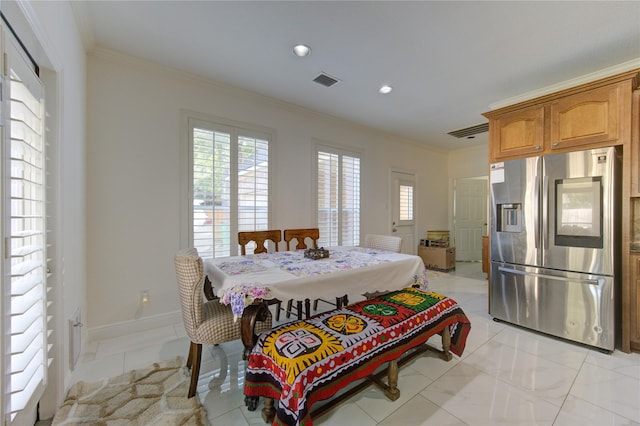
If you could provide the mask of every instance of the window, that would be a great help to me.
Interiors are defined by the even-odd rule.
[[[357,246],[360,242],[360,159],[358,154],[326,147],[318,147],[316,168],[317,182],[317,221],[320,232],[319,246],[335,246],[340,245]]]
[[[191,206],[191,231],[192,244],[203,257],[222,257],[238,254],[237,232],[244,231],[267,230],[269,226],[269,147],[271,136],[267,133],[190,118],[189,122],[191,171],[190,182]],[[248,253],[253,250],[248,246]]]
[[[1,311],[4,336],[2,343],[3,363],[1,381],[3,385],[3,412],[7,415],[5,423],[13,422],[19,412],[32,405],[41,397],[45,384],[48,361],[47,338],[47,277],[45,188],[45,152],[43,119],[44,115],[43,89],[38,78],[23,56],[22,51],[12,37],[8,37],[6,42],[8,71],[2,78],[2,93],[8,95],[2,99],[2,113],[8,116],[8,128],[4,131],[1,167],[4,171],[2,182],[4,194],[2,206],[2,232],[5,242],[3,249],[2,280],[3,305]]]
[[[413,185],[409,185],[399,184],[399,221],[413,221]]]

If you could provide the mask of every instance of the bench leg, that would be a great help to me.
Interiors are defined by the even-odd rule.
[[[388,379],[388,385],[384,392],[387,397],[392,401],[394,401],[398,399],[400,395],[400,391],[397,387],[398,381],[398,374],[399,370],[397,360],[393,360],[389,362],[387,375]]]
[[[264,397],[264,406],[261,412],[262,418],[265,422],[265,423],[272,424],[274,420],[275,416],[274,402],[273,398]]]
[[[442,334],[442,357],[445,361],[449,361],[452,359],[452,355],[450,351],[451,341],[451,339],[450,330],[448,326],[443,329]]]
[[[244,400],[246,406],[249,412],[250,411],[256,411],[259,400],[259,397],[251,396],[253,397],[247,396],[246,395]]]

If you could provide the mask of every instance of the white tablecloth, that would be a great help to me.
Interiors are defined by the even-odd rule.
[[[204,259],[205,273],[211,281],[217,296],[223,297],[226,292],[242,285],[259,286],[267,287],[270,291],[270,296],[282,300],[294,299],[298,300],[323,298],[377,291],[395,290],[418,284],[423,289],[427,289],[427,280],[424,264],[421,257],[382,250],[358,247],[329,247],[330,258],[315,260],[304,258],[304,250],[260,254],[211,259]]]

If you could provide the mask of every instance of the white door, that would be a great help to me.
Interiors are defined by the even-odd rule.
[[[479,178],[466,178],[456,179],[454,190],[454,225],[456,253],[456,260],[461,261],[481,261],[482,257],[482,236],[487,234],[487,177]]]
[[[391,173],[391,235],[397,236],[402,238],[402,253],[415,254],[416,250],[415,235],[415,178],[415,174],[393,171]]]

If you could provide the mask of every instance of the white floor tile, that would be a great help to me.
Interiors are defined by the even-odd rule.
[[[352,425],[356,426],[469,425],[596,425],[640,425],[640,354],[625,354],[617,351],[610,355],[494,321],[487,313],[487,283],[479,264],[459,262],[454,272],[446,273],[428,271],[431,290],[449,296],[458,302],[471,321],[471,329],[464,354],[446,363],[430,351],[402,367],[399,379],[400,399],[394,402],[388,400],[379,389],[372,387],[349,399],[314,421],[317,426]],[[86,344],[72,377],[73,382],[80,380],[91,382],[114,376],[159,360],[182,356],[185,362],[190,344],[182,324],[178,323],[167,327]],[[251,412],[245,407],[243,391],[245,362],[242,358],[243,345],[239,341],[204,347],[197,391],[213,426],[264,425],[261,415],[262,400],[256,411]],[[441,347],[439,335],[428,341],[437,347]]]
[[[463,360],[466,365],[470,365],[487,374],[529,393],[534,396],[552,403],[557,406],[561,406],[579,371],[544,359],[492,340],[488,342]]]
[[[467,364],[463,361],[425,389],[421,395],[450,413],[454,413],[461,420],[469,425],[494,425],[498,424],[511,425],[551,425],[558,412],[559,408],[531,394],[487,374]]]
[[[236,409],[217,417],[213,418],[208,416],[211,425],[238,426],[249,426],[250,424],[245,417],[240,409]],[[265,422],[260,419],[261,425]]]
[[[596,365],[584,363],[571,389],[570,394],[597,406],[620,415],[636,422],[640,422],[640,380],[607,369],[601,368]]]
[[[396,401],[392,401],[387,398],[381,390],[374,386],[368,388],[352,398],[352,399],[360,408],[377,421],[381,421],[392,413],[403,404],[411,399],[432,382],[429,378],[425,377],[416,370],[407,365],[399,370],[398,387],[400,390],[400,396]]]
[[[592,426],[613,425],[618,426],[629,425],[638,426],[640,423],[638,423],[580,399],[569,395],[553,425],[556,426]]]
[[[380,426],[398,426],[415,425],[462,426],[466,424],[450,413],[436,405],[421,395],[417,395],[407,402],[378,424]]]
[[[355,426],[372,426],[376,425],[376,421],[372,418],[360,407],[356,404],[347,402],[339,405],[316,420],[312,419],[314,426],[342,426],[346,425]]]
[[[177,338],[175,327],[172,325],[142,332],[138,332],[123,336],[99,341],[96,353],[96,358],[98,358],[113,354],[142,348],[167,341],[173,340]]]
[[[118,353],[99,358],[100,359],[78,364],[72,374],[73,382],[83,381],[86,382],[93,382],[119,375],[124,373],[124,353]]]
[[[582,363],[589,353],[589,349],[582,346],[532,332],[523,330],[516,327],[507,325],[504,330],[495,336],[492,340],[530,354],[537,356],[573,369],[578,370]]]

